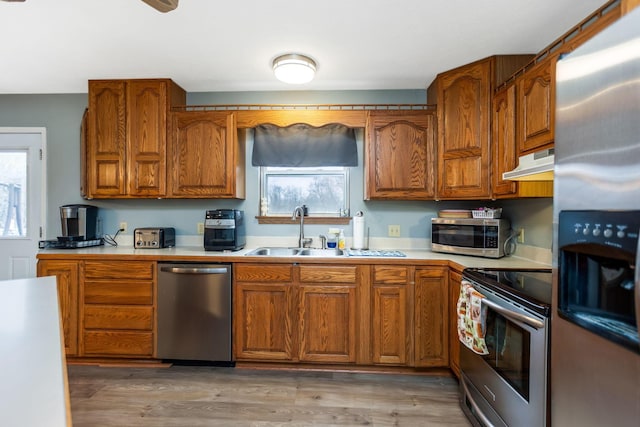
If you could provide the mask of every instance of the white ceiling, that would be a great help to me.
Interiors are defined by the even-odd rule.
[[[162,14],[139,0],[27,0],[23,3],[0,2],[0,93],[86,93],[88,79],[170,77],[189,92],[302,90],[424,89],[439,72],[495,54],[516,53],[536,53],[602,5],[606,0],[321,0],[315,2],[300,0],[180,0],[178,9]],[[284,53],[302,53],[313,57],[318,65],[317,79],[305,85],[292,86],[276,81],[271,70],[271,60]]]

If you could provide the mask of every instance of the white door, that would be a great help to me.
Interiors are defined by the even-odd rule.
[[[44,155],[46,143],[46,128],[4,128],[0,127],[0,280],[28,278],[36,276],[36,256],[38,249],[38,242],[44,234],[45,182],[45,166]]]

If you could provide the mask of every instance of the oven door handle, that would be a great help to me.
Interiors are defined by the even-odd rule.
[[[482,298],[482,303],[497,312],[513,320],[516,320],[536,329],[541,329],[545,326],[543,322],[530,316],[525,315],[520,313],[509,310],[498,304],[486,298]]]
[[[475,413],[482,423],[488,427],[495,427],[493,423],[489,419],[482,411],[481,409],[475,401],[469,390],[464,377],[462,377],[460,381],[462,385],[465,396],[475,411]]]

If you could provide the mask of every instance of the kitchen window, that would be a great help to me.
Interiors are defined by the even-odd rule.
[[[349,167],[280,167],[262,166],[260,170],[261,189],[260,216],[291,216],[295,206],[307,205],[310,217],[347,217],[349,213]]]

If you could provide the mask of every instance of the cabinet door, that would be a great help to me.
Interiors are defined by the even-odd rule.
[[[87,197],[114,197],[123,196],[127,193],[126,179],[126,81],[110,81],[89,81],[89,108],[87,130],[86,154],[87,192]]]
[[[373,288],[372,297],[373,301],[372,326],[372,339],[373,363],[380,364],[405,365],[408,361],[410,340],[407,333],[410,310],[407,303],[408,293],[409,268],[405,267],[385,266],[373,266]]]
[[[356,288],[358,273],[358,266],[324,266],[302,265],[299,268],[300,279],[299,294],[299,332],[300,361],[335,363],[354,363],[356,359]]]
[[[420,367],[448,367],[449,359],[448,342],[449,302],[448,279],[448,272],[446,268],[430,268],[428,269],[416,269],[415,280],[415,316],[414,320],[415,326],[414,346],[415,350],[415,366]]]
[[[356,358],[356,294],[354,286],[325,286],[303,285],[299,289],[300,315],[299,329],[300,347],[300,361],[336,363],[354,363]]]
[[[520,155],[553,146],[554,136],[555,108],[555,85],[552,71],[555,67],[556,57],[550,57],[535,65],[518,79],[518,99],[517,130],[518,146]]]
[[[449,309],[450,313],[449,320],[449,354],[450,366],[455,375],[459,377],[460,375],[459,361],[460,355],[460,343],[457,331],[457,303],[460,291],[462,276],[459,272],[451,270],[449,274]]]
[[[56,276],[58,295],[65,347],[65,352],[67,356],[74,356],[78,354],[78,305],[79,273],[80,267],[79,262],[75,261],[39,260],[37,266],[37,273],[39,277],[48,276]]]
[[[514,195],[517,190],[517,185],[516,181],[502,180],[502,173],[513,170],[517,166],[516,129],[515,117],[516,89],[516,85],[512,84],[495,94],[493,99],[492,122],[492,190],[494,197]]]
[[[435,144],[434,139],[434,113],[430,111],[411,111],[407,112],[373,111],[369,113],[366,129],[365,162],[365,199],[425,200],[433,198],[435,189],[434,160]]]
[[[294,327],[297,323],[296,310],[295,288],[293,284],[293,265],[241,264],[235,266],[234,275],[234,345],[236,360],[292,361],[297,357]]]
[[[491,111],[491,87],[490,83],[491,61],[483,60],[439,75],[438,90],[438,198],[485,198],[489,196],[490,186],[489,163],[489,127]]]
[[[127,86],[127,166],[128,195],[133,196],[150,196],[159,197],[166,195],[166,156],[168,97],[168,82],[163,80],[129,80]]]
[[[237,168],[242,171],[240,159],[244,162],[243,152],[238,145],[238,139],[235,123],[235,117],[234,113],[209,111],[210,112],[176,112],[172,114],[171,169],[171,195],[179,197],[244,197],[244,191],[238,192],[238,188],[244,188],[244,183],[240,184],[237,180],[242,180],[243,176],[237,173]]]

